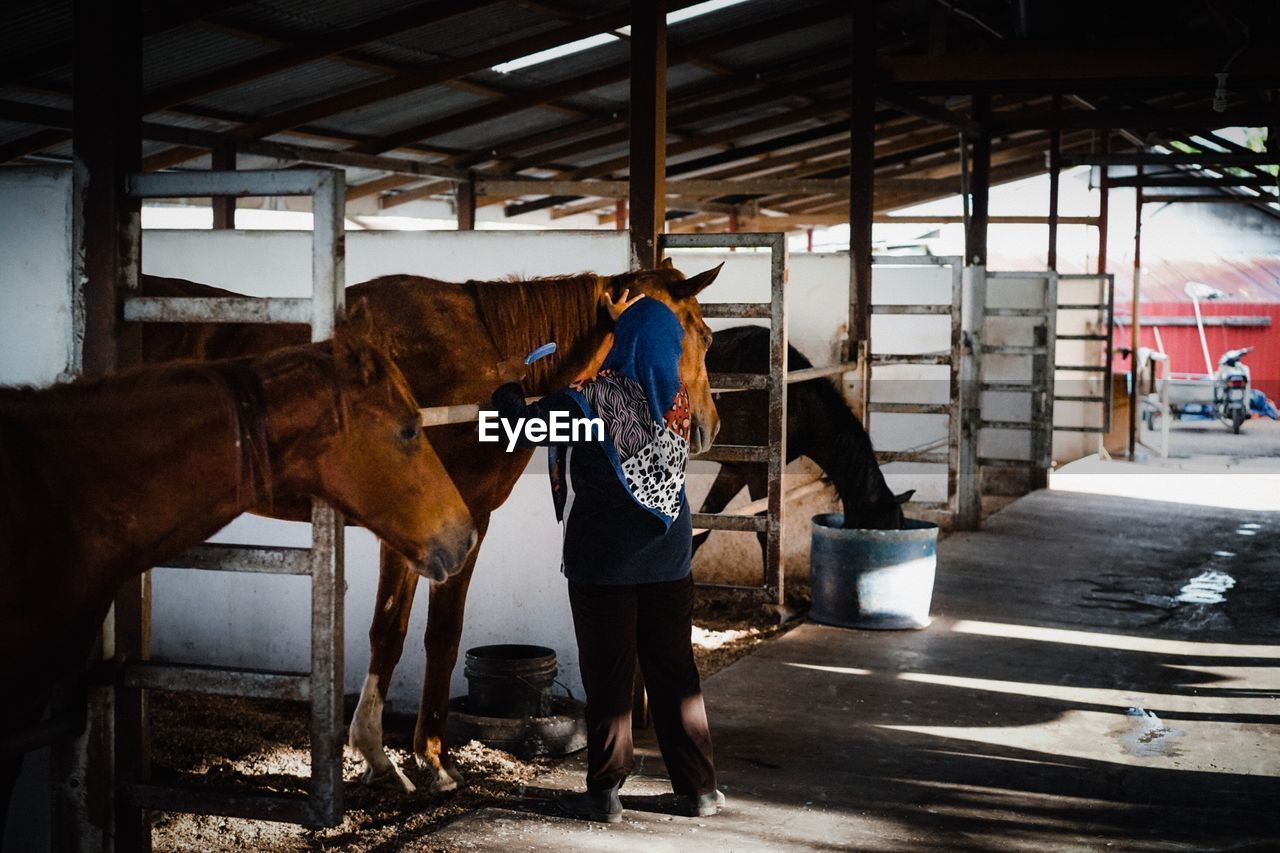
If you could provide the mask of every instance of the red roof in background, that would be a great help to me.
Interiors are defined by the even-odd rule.
[[[1189,304],[1191,300],[1183,293],[1186,282],[1197,281],[1217,288],[1228,295],[1214,302],[1218,304],[1280,304],[1280,254],[1248,257],[1212,256],[1205,260],[1177,259],[1156,259],[1143,264],[1141,285],[1143,303],[1173,302]],[[1044,269],[1044,255],[1022,257],[1014,254],[992,252],[990,268],[998,270],[1027,270]],[[1131,261],[1125,259],[1112,267],[1116,280],[1117,313],[1127,313],[1131,290],[1132,270]],[[1065,263],[1060,268],[1063,273],[1084,271]]]
[[[1141,292],[1142,302],[1191,302],[1184,292],[1186,281],[1197,281],[1217,288],[1225,293],[1225,297],[1213,301],[1217,304],[1280,303],[1280,255],[1238,258],[1216,257],[1205,260],[1156,260],[1142,265]],[[1116,269],[1116,302],[1128,302],[1131,292],[1132,266]]]

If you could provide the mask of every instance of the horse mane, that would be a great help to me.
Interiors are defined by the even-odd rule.
[[[529,366],[528,381],[535,385],[549,379],[567,356],[564,345],[566,341],[582,341],[597,323],[599,315],[598,294],[602,277],[592,273],[526,279],[511,277],[494,282],[467,281],[466,285],[471,292],[483,323],[504,358],[522,357],[537,347],[550,341],[557,341],[562,348],[554,355]]]

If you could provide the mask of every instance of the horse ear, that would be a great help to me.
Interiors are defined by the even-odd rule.
[[[370,385],[381,377],[381,365],[374,347],[373,322],[372,313],[365,299],[361,299],[348,310],[345,320],[336,333],[333,342],[335,363],[341,376],[351,378],[363,385]]]
[[[895,501],[900,505],[905,504],[911,500],[916,491],[917,490],[913,489],[900,494],[895,495]]]
[[[674,263],[670,257],[664,257],[659,264],[659,268],[664,269],[674,269]]]
[[[694,297],[712,283],[720,272],[724,264],[723,262],[715,267],[672,285],[670,289],[671,295],[678,300]]]

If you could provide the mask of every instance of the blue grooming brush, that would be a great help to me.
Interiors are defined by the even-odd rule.
[[[524,364],[529,365],[543,358],[553,354],[557,351],[557,344],[554,342],[549,342],[538,347],[532,351],[524,358]]]

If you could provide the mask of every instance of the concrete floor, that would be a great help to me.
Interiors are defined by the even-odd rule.
[[[1280,421],[1258,418],[1254,418],[1243,424],[1241,433],[1235,434],[1220,422],[1208,420],[1173,420],[1170,425],[1169,450],[1170,457],[1183,458],[1206,455],[1215,455],[1247,459],[1274,458],[1280,457]],[[1159,431],[1143,430],[1142,440],[1152,446],[1159,446]]]
[[[692,819],[664,815],[662,766],[649,740],[642,751],[640,771],[624,788],[627,820],[608,828],[548,816],[550,790],[580,785],[580,768],[571,765],[541,780],[524,810],[487,809],[422,840],[451,849],[592,850],[862,850],[866,851],[1055,850],[1280,850],[1280,558],[1276,545],[1280,515],[1046,490],[1030,495],[990,519],[983,532],[953,535],[941,543],[933,625],[924,631],[874,633],[805,625],[709,679],[705,685],[728,810],[716,818]]]

